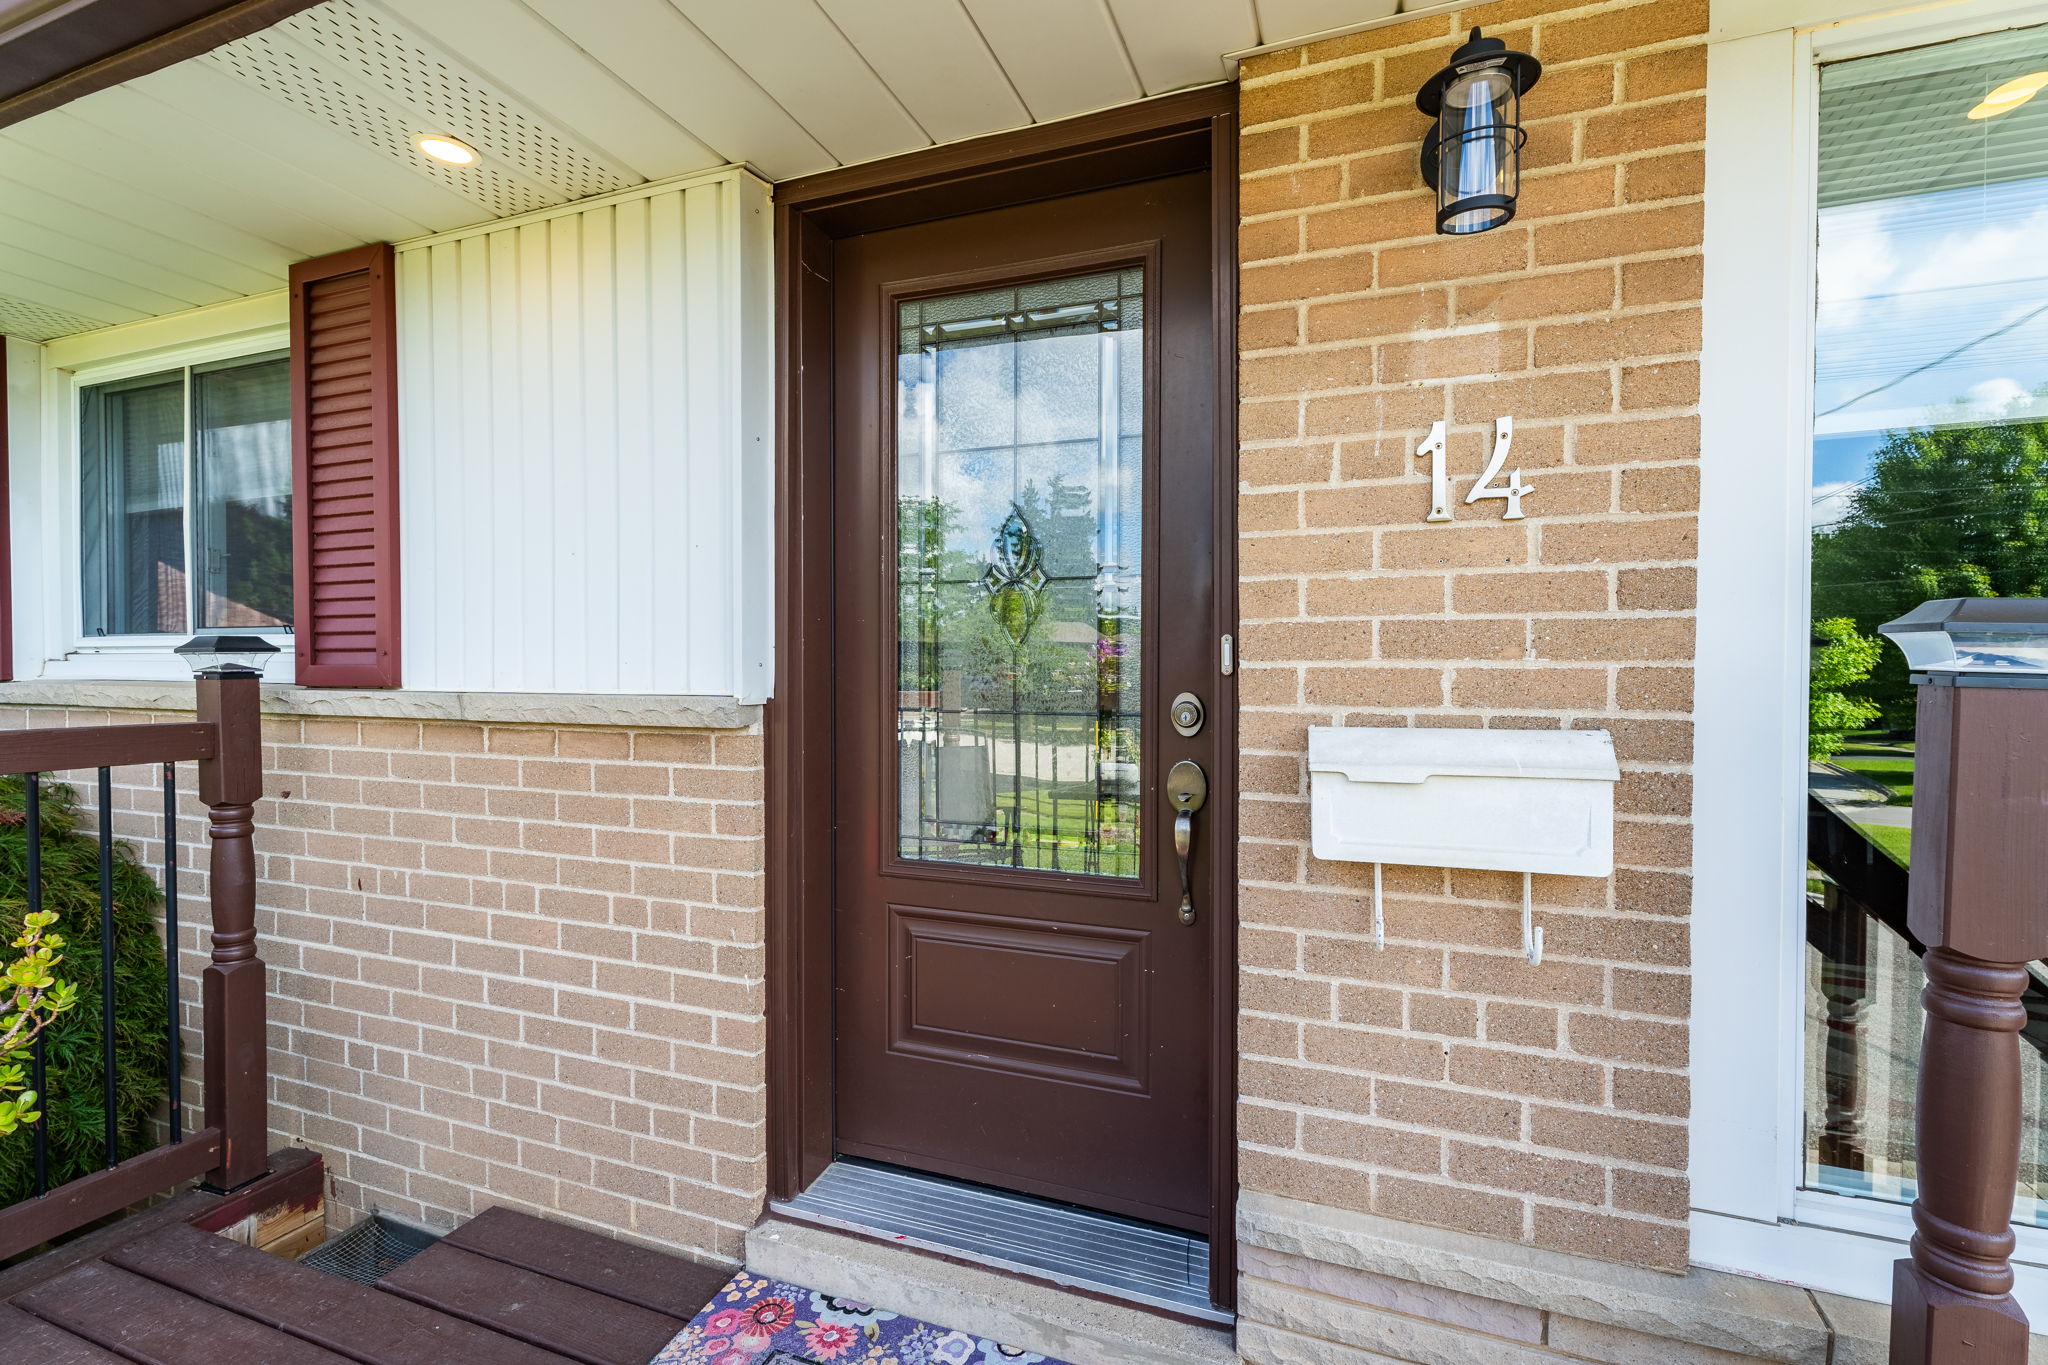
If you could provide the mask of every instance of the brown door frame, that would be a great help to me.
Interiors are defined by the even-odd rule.
[[[833,1142],[833,569],[832,418],[834,241],[841,237],[1204,168],[1211,172],[1217,407],[1216,619],[1202,626],[1215,638],[1236,633],[1236,363],[1237,89],[1221,85],[783,183],[775,193],[777,299],[776,686],[766,712],[768,1194],[774,1199],[792,1198],[830,1164]],[[1217,912],[1205,916],[1211,938],[1212,1299],[1229,1308],[1235,1288],[1237,923],[1235,895],[1237,703],[1235,675],[1217,674],[1215,687],[1220,769],[1212,788],[1231,797],[1213,804],[1203,833],[1228,854]]]

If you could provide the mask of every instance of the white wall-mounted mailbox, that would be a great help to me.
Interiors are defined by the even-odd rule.
[[[1346,727],[1309,728],[1312,852],[1319,859],[1584,876],[1608,876],[1613,870],[1612,791],[1620,774],[1608,732]]]

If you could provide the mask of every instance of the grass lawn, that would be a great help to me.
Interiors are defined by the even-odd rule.
[[[1909,866],[1911,832],[1909,828],[1863,824],[1856,824],[1855,829],[1902,866]]]
[[[1878,740],[1849,743],[1831,760],[1836,764],[1883,786],[1891,793],[1891,805],[1911,805],[1915,755],[1911,743],[1889,743]]]

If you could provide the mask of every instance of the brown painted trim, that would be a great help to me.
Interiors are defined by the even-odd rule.
[[[10,440],[8,343],[5,335],[0,335],[0,681],[13,680],[13,646],[14,604],[11,568],[11,444]]]
[[[0,773],[19,774],[210,759],[216,756],[219,744],[217,726],[204,722],[82,727],[53,727],[0,732]]]
[[[319,0],[72,0],[0,34],[0,128],[11,125],[84,96],[184,61],[274,24],[316,4]]]
[[[902,200],[943,181],[987,176],[1008,168],[1068,159],[1093,148],[1140,143],[1158,135],[1187,131],[1220,114],[1236,111],[1236,86],[1221,84],[1146,100],[1100,112],[970,139],[899,156],[785,181],[775,186],[775,202],[815,210],[869,199]],[[921,216],[908,216],[900,222],[922,221]]]
[[[775,203],[797,209],[835,238],[1201,169],[1209,158],[1208,121],[1235,110],[1236,86],[1220,85],[1157,98],[1098,113],[988,136],[781,183],[776,188]]]
[[[832,241],[804,212],[776,205],[777,369],[776,686],[766,711],[767,999],[769,1193],[774,1198],[791,1198],[823,1171],[831,1156],[833,810],[832,799],[832,507],[831,393]]]
[[[215,1164],[224,1143],[219,1128],[208,1128],[188,1135],[182,1143],[162,1146],[115,1166],[67,1183],[38,1198],[27,1199],[0,1211],[0,1258],[9,1257],[161,1193],[205,1172]]]
[[[247,1217],[286,1208],[310,1211],[321,1206],[325,1191],[324,1161],[321,1155],[306,1148],[284,1148],[270,1154],[268,1175],[223,1197],[189,1221],[202,1231],[221,1233]]]
[[[822,1171],[832,1155],[833,642],[832,625],[832,300],[834,241],[837,237],[1210,167],[1215,183],[1219,493],[1217,516],[1218,633],[1236,633],[1235,476],[1236,86],[1226,84],[784,183],[776,188],[777,354],[777,679],[767,716],[768,1182],[770,1199],[789,1200]],[[1215,943],[1214,1124],[1213,1291],[1225,1307],[1234,1299],[1236,910],[1233,877],[1225,877],[1233,899],[1208,918]],[[1215,789],[1236,792],[1236,679],[1218,676],[1216,723],[1225,726],[1225,764]],[[1221,846],[1235,848],[1235,802],[1215,829]]]
[[[1214,721],[1219,730],[1217,790],[1231,794],[1214,809],[1211,835],[1234,863],[1218,880],[1226,890],[1222,912],[1208,916],[1212,938],[1212,1210],[1210,1248],[1210,1294],[1218,1308],[1235,1309],[1237,1280],[1235,1213],[1238,1191],[1236,1110],[1238,1091],[1238,878],[1233,871],[1239,835],[1239,694],[1237,673],[1220,673],[1220,640],[1225,633],[1238,638],[1237,470],[1238,466],[1238,121],[1234,97],[1229,108],[1211,118],[1210,133],[1214,323],[1216,354],[1215,466],[1217,485],[1212,543],[1217,586],[1212,634],[1219,652]]]

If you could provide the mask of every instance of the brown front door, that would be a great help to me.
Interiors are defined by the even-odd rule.
[[[1223,790],[1215,716],[1185,736],[1168,709],[1186,692],[1214,712],[1220,689],[1214,563],[1217,381],[1208,175],[1192,174],[846,238],[836,245],[834,437],[836,606],[836,1150],[1206,1232],[1211,1209],[1212,934],[1220,850],[1206,837]],[[1187,760],[1212,780],[1206,803],[1191,819],[1190,923],[1185,923],[1169,772]]]

